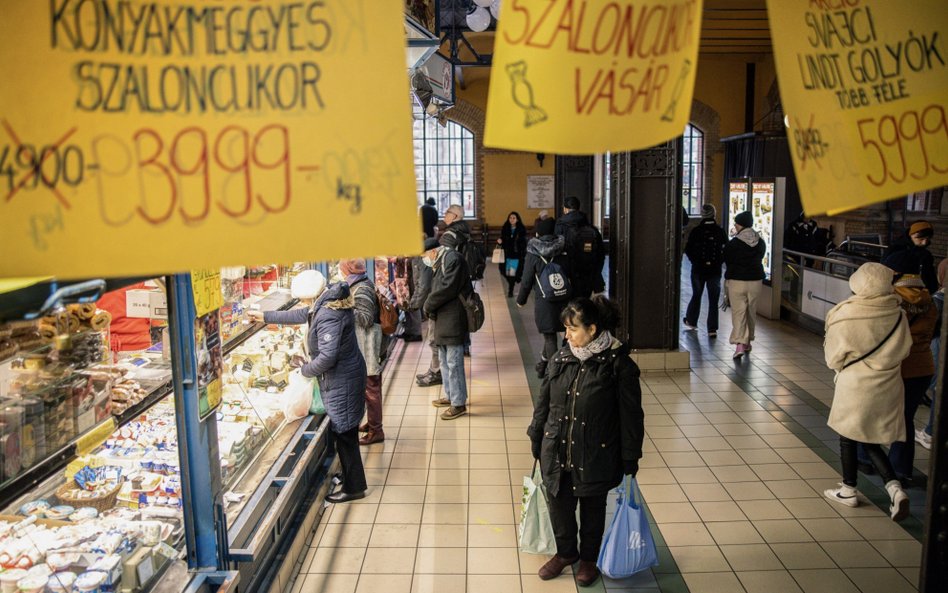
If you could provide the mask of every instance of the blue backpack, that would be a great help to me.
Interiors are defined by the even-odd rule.
[[[538,256],[544,264],[544,266],[539,274],[536,278],[542,298],[549,302],[555,302],[567,300],[572,296],[572,287],[568,276],[562,265],[556,261],[555,257],[548,261],[541,256]]]

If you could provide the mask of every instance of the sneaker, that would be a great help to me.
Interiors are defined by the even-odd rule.
[[[732,357],[735,360],[739,360],[745,353],[745,344],[737,344],[735,351]]]
[[[443,384],[442,374],[439,372],[435,373],[430,373],[426,376],[419,379],[416,382],[418,386],[425,387],[439,385]]]
[[[850,507],[855,507],[859,506],[858,493],[856,489],[841,483],[839,488],[833,489],[828,489],[824,491],[824,495],[835,502]]]
[[[924,448],[930,451],[932,443],[932,437],[925,430],[921,429],[917,429],[915,432],[915,441]]]
[[[446,420],[452,420],[460,417],[467,414],[467,410],[466,406],[462,406],[458,407],[451,406],[441,414],[441,419]]]
[[[752,347],[750,343],[746,344],[744,344],[744,347],[745,353],[749,353],[752,351]]]
[[[698,330],[697,326],[692,324],[687,321],[687,318],[683,318],[682,322],[686,330]]]
[[[708,331],[708,337],[711,338],[716,338],[717,336],[717,331],[713,330],[709,330],[711,331]]]
[[[443,397],[432,401],[432,405],[435,407],[448,407],[451,405],[448,399]]]
[[[890,510],[890,515],[893,521],[900,522],[909,516],[909,499],[898,480],[893,480],[885,484],[885,490],[889,493],[891,501]]]

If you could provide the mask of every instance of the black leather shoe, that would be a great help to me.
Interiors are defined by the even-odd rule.
[[[330,494],[325,497],[325,501],[333,504],[342,503],[362,499],[366,497],[366,492],[364,491],[350,494],[340,490],[340,491]]]

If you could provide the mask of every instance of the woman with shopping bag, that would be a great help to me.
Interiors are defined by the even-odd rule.
[[[576,577],[580,586],[590,586],[600,575],[596,565],[605,527],[607,493],[622,482],[623,476],[635,476],[642,453],[644,423],[638,367],[629,357],[629,348],[611,335],[618,322],[618,308],[604,296],[597,296],[592,299],[582,298],[570,302],[562,312],[568,345],[556,353],[549,364],[528,432],[534,457],[539,460],[556,542],[556,555],[538,571],[542,580],[555,579],[566,567],[580,561]],[[579,525],[576,519],[577,504],[579,508]]]
[[[527,242],[527,232],[518,212],[510,212],[507,220],[502,228],[500,238],[496,241],[504,256],[501,260],[495,249],[492,259],[493,263],[498,263],[499,271],[508,283],[507,297],[512,297],[515,284],[520,281],[522,276],[523,260],[526,254]]]

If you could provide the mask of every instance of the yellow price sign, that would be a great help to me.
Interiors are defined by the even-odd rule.
[[[165,0],[156,2],[54,0],[44,1],[0,0],[0,77],[5,81],[0,94],[0,245],[0,277],[54,275],[60,278],[158,274],[192,269],[282,261],[333,259],[373,253],[414,253],[420,249],[414,176],[409,91],[404,66],[404,17],[399,3],[364,0],[254,1]],[[405,232],[376,232],[394,228]]]
[[[192,290],[197,318],[223,307],[223,299],[220,269],[202,269],[191,271]]]
[[[783,110],[787,115],[788,139],[804,209],[808,214],[833,213],[948,184],[948,71],[948,50],[944,35],[948,28],[948,13],[942,0],[916,0],[908,3],[895,0],[813,0],[809,2],[767,1]]]
[[[647,148],[681,135],[688,123],[694,86],[703,0],[618,0],[611,2],[575,2],[571,0],[505,0],[503,16],[498,22],[490,84],[484,144],[488,146],[535,152],[586,154]]]

